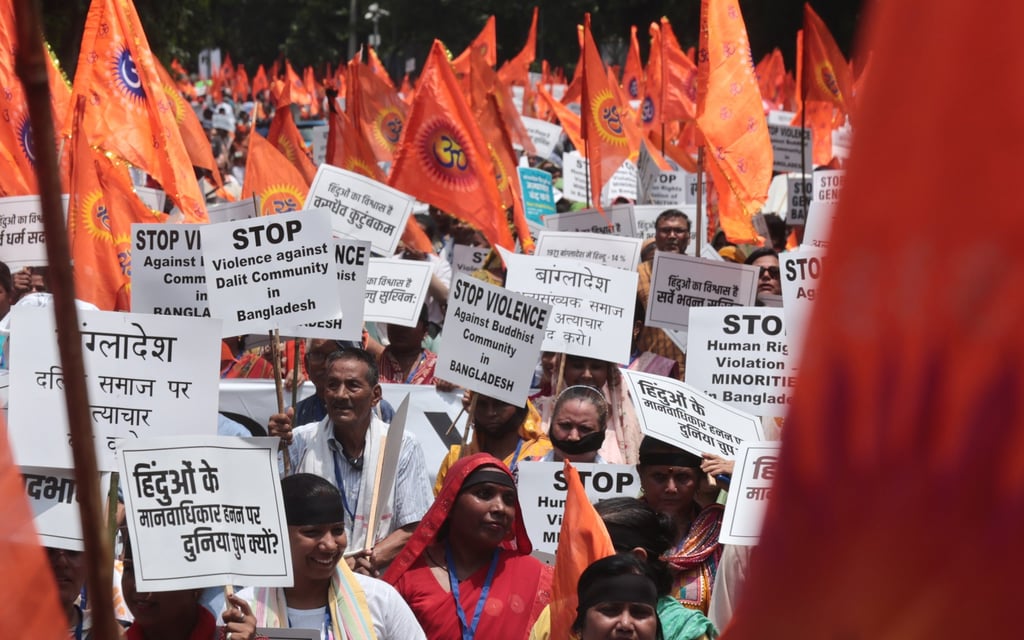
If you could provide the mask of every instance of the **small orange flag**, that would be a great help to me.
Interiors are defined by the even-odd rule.
[[[482,30],[470,44],[452,63],[456,74],[464,75],[470,72],[470,52],[475,50],[483,56],[489,66],[493,68],[497,62],[496,27],[496,19],[492,14],[487,20]]]
[[[642,100],[644,95],[644,69],[642,64],[639,43],[637,37],[637,27],[633,24],[630,28],[630,47],[628,51],[621,81],[621,85],[630,100]]]
[[[289,60],[285,60],[285,69],[284,88],[280,103],[276,106],[280,107],[286,104],[296,104],[302,106],[309,106],[313,101],[313,97],[306,88],[304,81],[294,70]]]
[[[396,90],[395,86],[389,74],[380,59],[374,47],[368,45],[367,50],[368,65],[373,74],[392,90]]]
[[[514,242],[502,208],[495,178],[495,170],[485,141],[462,94],[441,42],[435,40],[417,85],[416,96],[396,154],[388,184],[469,223],[482,232],[491,245],[512,249]]]
[[[126,165],[115,164],[108,158],[90,147],[87,136],[80,134],[86,108],[84,96],[79,96],[75,109],[72,136],[70,195],[68,218],[69,241],[74,268],[76,297],[91,303],[103,310],[127,311],[127,291],[131,274],[131,224],[160,222],[166,219],[163,215],[150,211],[134,193]]]
[[[321,111],[320,88],[315,78],[314,70],[312,66],[308,66],[304,68],[303,79],[303,85],[306,92],[310,97],[309,109],[305,111],[311,119],[319,116]]]
[[[525,87],[529,85],[529,70],[536,57],[536,44],[538,17],[539,8],[534,6],[531,23],[525,44],[521,51],[514,57],[504,63],[498,71],[498,76],[503,84],[508,86],[517,85]]]
[[[269,84],[264,66],[260,64],[252,80],[252,89],[253,97],[255,98],[263,91],[269,89]]]
[[[239,64],[234,77],[234,84],[233,88],[235,99],[240,102],[245,101],[250,94],[251,90],[248,75],[243,65]]]
[[[705,163],[713,178],[719,197],[720,225],[731,242],[760,244],[761,240],[750,221],[765,203],[772,172],[773,160],[772,149],[760,95],[751,60],[749,43],[738,0],[702,0],[697,99],[697,125],[706,142]]]
[[[804,6],[803,49],[804,53],[802,87],[804,101],[818,101],[831,103],[843,114],[850,114],[853,108],[853,78],[849,65],[839,49],[827,27],[806,2]]]
[[[583,82],[583,72],[584,68],[583,64],[584,52],[584,25],[577,25],[577,35],[580,49],[580,53],[574,71],[574,75],[565,92],[561,100],[562,104],[567,105],[580,101],[581,97]]]
[[[302,209],[308,190],[308,186],[299,170],[265,138],[254,131],[250,133],[244,183],[241,195],[243,199],[258,196],[260,200],[260,215],[269,215]]]
[[[177,125],[192,165],[210,171],[215,185],[221,187],[222,183],[220,172],[213,155],[209,139],[195,111],[184,101],[170,75],[160,62],[154,58],[154,63],[161,79],[161,86],[174,110],[173,118]]]
[[[550,603],[550,638],[570,638],[572,624],[576,617],[578,604],[577,583],[582,573],[591,563],[616,553],[604,524],[589,500],[577,470],[567,459],[564,464],[564,474],[567,486],[566,499],[552,581],[552,595]]]
[[[645,130],[660,129],[661,125],[672,121],[693,119],[695,115],[697,68],[681,49],[667,20],[663,17],[660,24],[652,23],[649,30],[651,38],[651,52],[647,67],[644,102],[641,106],[641,119]]]
[[[762,98],[769,109],[782,109],[785,101],[783,91],[785,80],[785,67],[781,51],[776,48],[759,63],[755,69]]]
[[[190,222],[206,221],[205,202],[198,185],[189,156],[174,118],[175,109],[165,92],[141,23],[132,3],[124,0],[92,0],[87,16],[73,88],[73,97],[86,96],[87,104],[81,130],[91,144],[100,146],[152,175]]]
[[[800,609],[800,638],[948,638],[961,636],[956,614],[967,611],[971,637],[1020,638],[1020,573],[1024,525],[1024,378],[1021,373],[1024,339],[1017,321],[1024,313],[1024,262],[1018,257],[1024,222],[1019,212],[1019,151],[1024,145],[1024,129],[1015,125],[1024,106],[1024,87],[1006,78],[1024,67],[1024,55],[1016,35],[1024,19],[1024,3],[998,0],[979,6],[957,0],[910,0],[875,4],[863,43],[878,57],[862,101],[857,104],[857,133],[829,243],[828,271],[823,274],[808,327],[794,398],[786,421],[771,502],[727,640],[794,637],[793,624],[778,613]],[[983,219],[985,230],[950,241],[950,229],[962,224],[964,202]],[[970,136],[938,136],[952,122],[970,122]],[[936,268],[956,264],[955,276]]]
[[[538,88],[538,94],[552,112],[559,122],[575,148],[582,154],[585,148],[581,127],[581,118],[567,106],[556,100],[540,85]]]
[[[267,138],[288,160],[302,175],[307,187],[311,185],[317,169],[307,151],[305,143],[294,121],[290,107],[276,110],[268,132]]]

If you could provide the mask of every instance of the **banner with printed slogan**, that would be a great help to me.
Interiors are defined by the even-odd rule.
[[[694,308],[690,310],[690,322],[688,332],[686,382],[712,397],[754,415],[784,417],[792,400],[797,372],[789,355],[789,346],[781,309],[765,307],[733,307],[729,308]]]
[[[43,546],[82,552],[84,547],[78,503],[77,489],[73,470],[41,467],[21,467],[21,472],[28,501],[33,514],[33,523]],[[100,478],[101,493],[109,486],[110,473],[101,473]]]
[[[689,309],[706,306],[754,306],[759,271],[757,267],[721,261],[712,261],[671,253],[656,251],[653,263],[647,311],[646,325],[660,328],[686,331],[689,325]]]
[[[398,190],[359,174],[323,163],[317,171],[305,203],[305,210],[329,210],[334,231],[371,242],[374,254],[393,256],[416,199]]]
[[[0,259],[8,265],[13,272],[27,266],[42,266],[48,264],[43,227],[40,200],[37,195],[0,197]],[[62,203],[66,215],[70,196],[62,195]]]
[[[132,241],[131,307],[134,312],[160,315],[210,317],[210,312],[207,299],[206,275],[201,244],[200,225],[175,225],[156,223],[133,223],[131,227]]]
[[[817,298],[817,293],[825,259],[825,251],[816,249],[802,248],[795,251],[785,252],[779,255],[782,278],[783,315],[785,322],[786,334],[792,362],[799,362],[800,355],[812,309]]]
[[[168,317],[130,313],[79,311],[78,318],[99,470],[116,471],[114,453],[118,440],[170,435],[215,434],[216,428],[218,364],[220,349],[220,320],[205,318]],[[54,319],[50,308],[16,307],[12,309],[9,426],[11,442],[18,465],[73,468],[64,395],[64,380],[57,346]]]
[[[808,171],[813,169],[811,129],[784,125],[767,124],[773,152],[773,172],[794,172]]]
[[[224,320],[224,336],[261,333],[283,326],[333,319],[341,310],[335,285],[337,273],[332,253],[331,213],[319,211],[296,211],[248,220],[201,226],[201,236],[210,310],[213,315]]]
[[[438,377],[478,393],[493,397],[516,406],[525,406],[533,375],[539,357],[551,306],[527,296],[482,282],[464,274],[457,274],[451,289],[444,326],[448,329],[439,349],[436,371]]]
[[[572,212],[565,212],[545,218],[545,227],[550,230],[559,231],[585,232],[632,237],[636,236],[636,224],[631,205],[627,204],[608,206],[603,214],[596,209],[588,209]]]
[[[368,321],[389,323],[412,327],[416,325],[424,302],[432,273],[431,263],[424,261],[398,259],[370,258],[365,295],[364,319]]]
[[[293,584],[289,537],[282,499],[277,458],[278,438],[242,438],[211,436],[200,438],[156,438],[122,443],[119,449],[127,524],[132,546],[136,581],[139,591],[170,591],[236,584],[286,588]]]
[[[544,226],[544,216],[555,216],[557,212],[554,199],[552,174],[544,170],[525,167],[517,167],[522,192],[524,211],[528,224],[535,228]]]
[[[839,201],[843,186],[845,182],[845,170],[823,170],[814,172],[813,177],[813,200],[826,203],[837,204]]]
[[[806,224],[808,209],[813,191],[812,180],[802,177],[798,174],[787,176],[786,181],[787,187],[786,202],[787,206],[785,214],[786,223],[791,226],[801,226]]]
[[[637,276],[637,272],[578,261],[513,254],[501,252],[507,266],[506,288],[550,304],[551,309],[542,350],[581,355],[623,364],[628,362]]]
[[[628,270],[635,271],[639,262],[642,240],[639,238],[576,232],[563,232],[546,230],[539,233],[535,249],[534,255],[543,257],[575,259]]]
[[[712,453],[734,460],[739,445],[746,440],[760,441],[764,439],[762,423],[758,418],[712,398],[689,385],[671,378],[635,371],[623,370],[644,435],[650,436],[695,454]]]
[[[741,444],[737,455],[730,485],[729,497],[727,501],[719,536],[719,543],[751,546],[758,544],[766,508],[771,496],[781,443],[776,441],[753,442],[748,441]]]
[[[342,310],[336,318],[282,329],[282,333],[289,336],[361,341],[371,246],[369,241],[363,240],[333,238],[334,261],[337,268],[337,292]]]

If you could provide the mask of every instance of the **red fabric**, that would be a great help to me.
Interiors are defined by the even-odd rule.
[[[197,605],[198,611],[198,619],[196,625],[186,640],[219,640],[220,636],[217,632],[216,620],[212,614],[204,607]],[[144,632],[137,624],[133,624],[127,631],[125,636],[126,640],[145,640]]]
[[[531,24],[528,31],[527,39],[522,50],[513,58],[505,62],[499,70],[498,75],[502,82],[509,85],[529,86],[529,69],[535,58],[538,17],[539,8],[534,6]]]
[[[470,67],[470,54],[474,50],[483,55],[488,65],[493,68],[497,63],[496,50],[496,18],[491,15],[478,35],[462,53],[451,62],[456,74],[463,75],[469,73]]]
[[[379,382],[384,383],[411,384],[435,384],[435,372],[437,357],[434,353],[424,350],[420,361],[419,359],[413,369],[414,374],[411,380],[407,381],[407,376],[402,370],[400,365],[391,353],[390,347],[384,349],[379,361]]]

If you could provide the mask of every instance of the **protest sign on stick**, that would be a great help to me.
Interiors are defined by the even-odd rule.
[[[370,241],[347,238],[343,239],[335,238],[332,244],[334,260],[337,270],[337,293],[341,306],[341,312],[334,318],[298,326],[282,328],[282,332],[287,335],[301,337],[361,341],[366,293],[366,287],[370,257]]]
[[[603,214],[595,208],[563,213],[545,218],[545,228],[555,231],[563,231],[584,232],[631,237],[636,236],[636,223],[633,214],[633,205],[627,204],[621,204],[606,207]]]
[[[770,499],[781,443],[769,441],[755,442],[749,441],[741,444],[736,459],[730,485],[729,498],[726,504],[718,541],[723,544],[756,545],[759,541],[765,510]]]
[[[818,285],[823,272],[825,251],[816,249],[802,248],[796,251],[785,252],[779,255],[782,278],[783,313],[785,321],[786,334],[792,362],[798,362],[812,308],[817,297]]]
[[[687,330],[689,322],[689,309],[706,306],[751,306],[754,302],[758,277],[758,267],[721,261],[713,261],[676,254],[657,251],[654,256],[647,309],[646,325],[666,329]]]
[[[714,399],[691,386],[671,378],[636,371],[622,370],[623,374],[629,384],[631,396],[644,434],[698,455],[707,452],[734,459],[740,443],[749,440],[759,441],[764,439],[761,421],[755,417]]]
[[[446,336],[440,347],[435,371],[439,378],[517,406],[525,406],[534,370],[539,357],[551,306],[527,296],[459,274],[452,285],[445,322]]]
[[[0,198],[0,259],[8,265],[13,272],[23,267],[34,266],[42,266],[48,264],[40,200],[38,196],[16,196]],[[62,203],[66,215],[69,199],[68,195],[62,195]]]
[[[213,315],[223,319],[225,336],[267,332],[279,327],[331,319],[337,316],[341,309],[337,294],[336,280],[337,272],[332,251],[331,213],[316,211],[295,211],[249,220],[203,225],[200,230],[210,311]]]
[[[427,261],[396,259],[371,258],[368,270],[365,297],[364,317],[366,321],[382,322],[412,327],[416,325],[424,302],[432,273],[431,263]]]
[[[115,471],[114,451],[118,440],[180,434],[215,434],[220,343],[220,321],[215,319],[183,318],[99,311],[80,311],[79,322],[96,453],[100,471]],[[58,357],[53,315],[49,308],[15,307],[12,311],[11,357],[10,438],[19,465],[68,468],[72,467],[64,393],[64,373]]]
[[[642,241],[638,238],[569,231],[565,232],[546,230],[539,233],[533,255],[544,257],[575,259],[628,270],[635,271],[639,262]]]
[[[181,225],[137,223],[131,225],[132,242],[131,307],[134,312],[162,315],[208,317],[210,313],[207,298],[206,277],[201,244],[200,225]]]
[[[136,582],[139,591],[169,591],[235,584],[289,588],[293,583],[289,536],[282,500],[277,459],[278,438],[235,438],[213,436],[198,438],[163,438],[123,442],[119,451],[128,526],[132,544]]]

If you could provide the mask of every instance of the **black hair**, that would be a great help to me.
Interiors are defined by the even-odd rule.
[[[13,283],[12,274],[9,266],[5,262],[0,262],[0,286],[9,296],[13,291]]]
[[[631,575],[645,577],[654,582],[649,567],[632,553],[620,553],[597,560],[587,567],[582,573],[577,583],[577,593],[579,604],[576,618],[571,629],[578,635],[582,632],[587,610],[583,608],[584,595],[603,581],[612,578]],[[659,640],[663,637],[660,619],[655,616],[657,623],[657,636]],[[622,593],[623,602],[629,602],[632,596],[626,593]]]
[[[772,256],[777,259],[779,256],[777,252],[771,247],[761,247],[752,252],[745,260],[745,264],[751,265],[758,259],[767,256]]]
[[[606,431],[609,412],[609,407],[608,403],[601,392],[596,388],[584,385],[574,385],[567,388],[560,393],[556,400],[552,414],[552,423],[558,415],[561,408],[565,403],[574,400],[578,400],[588,402],[594,406],[597,411],[599,427],[600,431]]]
[[[692,228],[691,222],[688,216],[683,212],[677,209],[669,209],[660,213],[655,220],[655,229],[657,229],[658,225],[662,222],[669,219],[681,218],[686,220],[688,229]]]
[[[327,510],[338,514],[343,522],[344,518],[343,500],[339,489],[322,476],[309,473],[298,473],[281,479],[282,501],[289,524],[297,518],[299,523],[306,524],[310,521],[304,519],[314,512],[317,516]],[[335,510],[331,508],[326,507],[339,507]]]
[[[678,528],[671,516],[659,512],[643,501],[630,497],[619,497],[599,501],[595,506],[596,513],[602,518],[617,552],[630,552],[636,548],[644,549],[659,596],[665,596],[671,592],[673,579],[668,565],[662,558],[663,554],[671,548],[678,533]]]
[[[672,465],[675,466],[695,468],[699,469],[702,463],[702,458],[690,452],[650,436],[645,436],[642,440],[638,450],[638,456],[640,460],[638,464],[638,468],[644,466],[643,459],[651,454],[663,454],[667,453],[672,454],[677,458],[682,459],[678,462]]]
[[[376,359],[372,354],[360,348],[351,347],[341,349],[328,355],[325,362],[325,367],[329,371],[334,362],[341,360],[354,360],[366,364],[367,368],[366,381],[370,387],[375,387],[379,382],[379,368]]]

